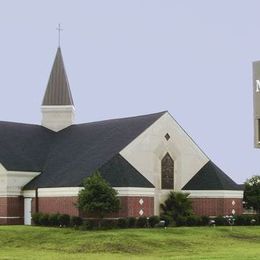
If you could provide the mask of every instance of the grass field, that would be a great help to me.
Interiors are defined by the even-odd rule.
[[[228,227],[221,227],[211,228],[207,227],[187,228],[149,229],[132,229],[100,231],[80,231],[69,229],[17,226],[0,226],[0,259],[70,259],[68,260],[78,259],[184,259],[260,259],[260,227],[234,227],[232,232]]]

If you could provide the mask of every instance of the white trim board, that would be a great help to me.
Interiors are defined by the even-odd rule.
[[[141,196],[146,197],[144,196],[150,197],[155,195],[155,189],[153,188],[148,188],[130,187],[116,187],[118,188],[114,188],[118,191],[118,196]]]
[[[16,216],[14,217],[0,217],[0,219],[19,219],[23,217]]]
[[[185,192],[190,193],[189,198],[238,198],[242,199],[243,197],[243,191],[229,190],[183,190],[183,192]]]
[[[61,188],[39,188],[38,191],[38,197],[71,197],[78,196],[79,191],[83,189],[82,187],[63,187]],[[154,188],[149,188],[129,187],[115,187],[114,189],[118,192],[118,196],[145,196],[149,197],[154,196],[155,190]],[[25,190],[27,191],[23,191],[23,196],[28,198],[29,197],[35,198],[35,190]]]

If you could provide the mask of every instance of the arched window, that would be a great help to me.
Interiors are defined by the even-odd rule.
[[[161,162],[161,188],[164,189],[173,189],[174,187],[174,162],[168,152],[163,158]]]

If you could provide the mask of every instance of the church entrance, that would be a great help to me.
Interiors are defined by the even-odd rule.
[[[31,206],[32,198],[24,198],[24,225],[31,225]]]

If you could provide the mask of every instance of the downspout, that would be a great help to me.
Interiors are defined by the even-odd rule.
[[[38,213],[39,211],[38,197],[38,188],[36,188],[35,191],[35,212]]]

